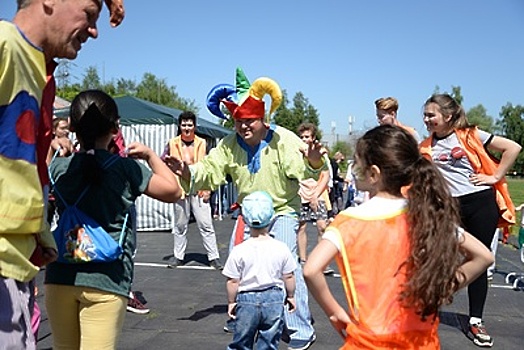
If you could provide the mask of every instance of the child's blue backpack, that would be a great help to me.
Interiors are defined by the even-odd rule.
[[[78,197],[75,203],[69,206],[55,186],[54,191],[56,197],[62,201],[66,207],[60,216],[57,227],[53,232],[54,237],[58,248],[58,262],[67,263],[108,262],[116,260],[122,255],[123,251],[122,247],[125,236],[127,220],[129,213],[126,214],[118,242],[113,239],[110,234],[93,219],[78,208],[77,206],[90,187],[89,185]],[[113,156],[106,161],[102,168],[106,169],[118,159],[118,156]],[[56,185],[52,179],[51,179],[52,186]]]

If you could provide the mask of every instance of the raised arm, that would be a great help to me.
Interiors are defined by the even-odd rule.
[[[323,158],[326,151],[322,144],[317,140],[316,140],[310,144],[306,148],[302,148],[301,151],[308,161],[310,166],[314,169],[319,169],[325,165]]]
[[[123,0],[105,0],[105,2],[109,10],[110,14],[110,22],[111,26],[116,27],[123,21],[125,15],[125,11],[124,7]]]
[[[163,160],[167,166],[172,172],[180,177],[185,181],[189,181],[191,176],[190,171],[188,165],[180,159],[176,157],[168,155],[166,155]]]
[[[153,173],[153,175],[144,193],[153,198],[169,203],[175,202],[181,197],[182,193],[181,188],[172,172],[154,151],[148,147],[138,142],[133,142],[128,147],[128,156],[134,158],[146,160]]]

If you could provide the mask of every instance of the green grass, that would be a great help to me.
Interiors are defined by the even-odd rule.
[[[524,179],[513,179],[507,178],[508,186],[512,200],[515,206],[517,206],[524,203]],[[516,225],[513,226],[511,230],[512,234],[517,234],[519,230],[521,219],[521,212],[517,212],[517,220]]]

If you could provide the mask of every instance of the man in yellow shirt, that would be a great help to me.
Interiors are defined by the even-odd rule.
[[[39,271],[38,267],[56,259],[56,246],[44,216],[45,196],[39,176],[45,168],[45,157],[38,157],[40,149],[50,147],[40,133],[48,111],[42,100],[50,96],[54,98],[55,89],[46,66],[52,64],[54,58],[75,59],[84,41],[99,36],[96,25],[102,6],[102,0],[69,0],[57,1],[35,0],[18,0],[18,10],[12,22],[0,21],[0,122],[2,126],[0,130],[0,210],[0,311],[0,344],[5,348],[36,349],[35,340],[31,328],[31,317],[34,295],[31,291],[29,283]],[[114,26],[118,25],[124,17],[123,0],[106,0],[112,10],[111,21]]]

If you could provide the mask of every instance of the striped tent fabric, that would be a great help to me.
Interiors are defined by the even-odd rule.
[[[158,155],[162,154],[166,145],[171,138],[177,135],[177,129],[176,120],[183,111],[157,104],[128,95],[114,98],[119,110],[121,130],[126,144],[136,141],[143,143],[153,149]],[[174,224],[173,205],[169,203],[164,203],[144,195],[138,198],[136,202],[137,216],[137,229],[141,231],[152,231],[171,230]],[[206,138],[209,147],[214,147],[219,139],[231,133],[232,131],[209,121],[199,118],[197,122],[197,135]],[[56,116],[68,116],[70,112],[70,107],[57,108],[53,111]],[[69,135],[74,141],[74,134]]]
[[[146,195],[142,195],[136,200],[137,218],[137,230],[142,231],[160,231],[171,230],[174,222],[173,208],[173,204],[161,202]],[[122,131],[126,144],[136,141],[144,144],[151,148],[156,154],[161,155],[167,143],[177,132],[177,126],[174,124],[134,124],[130,125],[125,125],[121,126]]]

